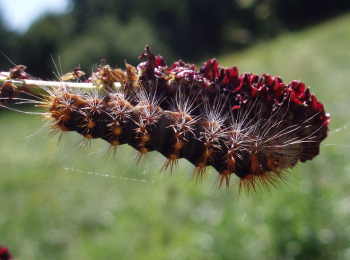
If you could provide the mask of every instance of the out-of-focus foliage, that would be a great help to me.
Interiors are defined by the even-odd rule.
[[[349,151],[350,137],[348,129],[350,114],[348,83],[350,67],[350,16],[345,16],[321,26],[283,36],[251,48],[244,52],[217,57],[221,64],[228,66],[237,65],[241,72],[280,74],[286,82],[299,77],[308,85],[331,114],[330,135],[325,141],[320,154],[314,161],[299,165],[290,175],[293,182],[271,190],[271,195],[266,191],[248,199],[243,196],[238,200],[232,188],[229,192],[212,189],[213,180],[210,175],[206,185],[187,184],[190,165],[182,160],[180,171],[170,177],[166,174],[159,176],[158,160],[148,164],[150,171],[144,174],[142,165],[136,168],[128,150],[120,150],[114,165],[113,158],[103,159],[98,149],[90,150],[81,156],[75,149],[81,140],[72,138],[71,132],[61,143],[61,148],[57,148],[57,138],[47,140],[42,130],[37,131],[43,124],[37,115],[27,115],[12,111],[0,110],[1,121],[0,134],[0,234],[1,242],[11,247],[14,256],[19,259],[189,259],[343,259],[350,259],[350,196]],[[188,55],[169,40],[165,41],[165,32],[172,33],[171,29],[162,31],[147,18],[158,12],[135,6],[137,1],[124,1],[135,13],[128,13],[126,9],[112,10],[113,1],[103,1],[104,6],[91,1],[76,5],[72,13],[44,18],[33,25],[25,35],[19,36],[6,31],[0,26],[0,49],[16,63],[25,64],[33,75],[52,78],[53,65],[49,54],[60,55],[65,70],[74,69],[78,61],[87,71],[101,58],[106,58],[111,65],[122,65],[124,58],[133,64],[146,43],[163,55],[168,63],[179,58],[204,60],[203,56],[216,55],[234,45],[235,40],[222,41],[227,45],[221,49],[217,46],[203,48],[195,33],[186,40],[199,48],[188,49],[192,54]],[[332,6],[322,5],[326,1],[266,1],[268,8],[285,6],[285,13],[280,9],[268,9],[254,0],[230,2],[250,14],[246,19],[259,15],[257,33],[247,27],[240,27],[237,21],[223,31],[241,28],[251,43],[277,32],[300,28],[336,14],[347,7],[349,1],[329,1]],[[223,29],[213,22],[211,10],[206,9],[202,22],[203,34],[207,33],[204,23],[212,22],[213,28]],[[1,70],[11,66],[3,57],[0,61]],[[96,148],[103,144],[100,139],[92,146]],[[136,15],[137,8],[146,13]],[[271,10],[280,10],[279,16]],[[183,17],[194,15],[184,12]],[[189,22],[186,27],[196,26]],[[72,167],[70,172],[64,167]]]
[[[18,44],[19,44],[18,39],[19,38],[16,34],[6,31],[0,18],[0,52],[2,52],[8,56],[13,58],[13,56],[17,57]],[[4,70],[10,67],[9,63],[6,61],[4,57],[3,56],[0,60],[1,71],[2,70]]]
[[[350,260],[350,137],[348,129],[350,114],[350,94],[348,85],[350,66],[350,14],[316,27],[276,38],[241,52],[218,57],[218,61],[225,66],[237,65],[240,70],[261,74],[266,72],[282,76],[285,82],[299,77],[309,86],[331,115],[329,137],[322,143],[321,154],[312,161],[297,166],[287,175],[292,181],[271,190],[271,194],[264,190],[248,199],[242,193],[239,200],[233,186],[227,193],[224,189],[213,190],[213,184],[217,173],[208,174],[205,185],[187,181],[192,169],[190,163],[180,159],[178,171],[171,176],[167,173],[159,174],[164,158],[151,153],[148,163],[136,165],[130,149],[123,147],[117,151],[117,158],[103,158],[107,148],[102,140],[95,140],[87,151],[78,146],[82,139],[69,132],[57,147],[58,136],[47,140],[46,135],[49,131],[38,130],[44,123],[36,116],[11,111],[7,113],[0,109],[0,242],[10,247],[15,259],[36,260],[116,259],[167,260],[207,259],[214,260],[242,259],[277,260],[327,260],[331,259]],[[21,110],[21,104],[13,107]]]
[[[201,0],[124,0],[116,1],[108,0],[104,1],[94,0],[72,0],[73,10],[66,14],[55,16],[47,16],[38,21],[23,35],[17,35],[7,32],[0,26],[0,32],[1,36],[0,49],[16,63],[21,63],[28,66],[28,71],[33,75],[51,79],[54,67],[50,54],[57,60],[60,54],[64,72],[67,72],[80,64],[84,64],[84,70],[89,71],[100,59],[104,58],[113,66],[123,66],[125,58],[130,64],[136,64],[138,56],[147,43],[157,53],[161,53],[169,64],[175,60],[182,58],[189,62],[201,61],[205,58],[222,54],[228,51],[239,50],[244,47],[253,44],[259,40],[271,37],[291,29],[299,29],[323,19],[328,18],[350,9],[350,1],[336,0],[331,2],[326,0],[223,0],[217,1]],[[0,59],[0,68],[9,67],[8,62],[4,59]]]
[[[300,29],[317,22],[334,16],[340,13],[348,11],[350,8],[350,1],[346,0],[337,0],[333,1],[325,0],[269,0],[272,4],[274,11],[278,18],[285,27],[289,29]]]

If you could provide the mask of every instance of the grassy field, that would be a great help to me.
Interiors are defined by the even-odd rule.
[[[84,152],[76,149],[80,140],[77,135],[70,134],[57,146],[58,137],[47,139],[47,133],[39,117],[0,109],[0,242],[10,247],[15,257],[24,260],[75,259],[261,259],[350,259],[350,136],[347,127],[350,122],[350,87],[348,81],[350,73],[350,14],[310,29],[286,35],[269,42],[264,42],[244,52],[217,58],[221,65],[230,66],[237,65],[241,72],[265,73],[282,76],[285,82],[299,78],[309,86],[331,115],[329,137],[321,144],[321,155],[311,162],[300,164],[289,173],[293,181],[270,192],[262,191],[250,198],[241,195],[239,199],[236,190],[217,190],[213,188],[214,172],[209,175],[206,184],[196,185],[188,180],[192,167],[189,163],[182,161],[179,172],[171,176],[159,173],[163,159],[157,154],[151,155],[150,162],[135,167],[130,148],[125,147],[115,160],[102,158],[106,148],[101,140],[94,141],[91,150]]]

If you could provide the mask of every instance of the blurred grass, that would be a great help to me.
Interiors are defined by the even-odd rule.
[[[131,149],[125,147],[114,162],[112,158],[102,159],[105,150],[101,141],[93,142],[93,149],[84,153],[76,148],[80,138],[71,132],[58,148],[57,137],[46,140],[47,131],[41,130],[34,134],[44,123],[35,116],[0,110],[0,242],[11,247],[15,257],[22,259],[230,259],[350,259],[350,147],[350,137],[345,126],[350,122],[350,95],[348,80],[350,69],[350,14],[316,27],[284,36],[257,46],[241,53],[217,58],[221,65],[228,66],[237,65],[241,73],[247,71],[260,74],[265,73],[282,76],[285,82],[300,78],[309,86],[331,115],[330,135],[322,144],[321,155],[311,162],[301,164],[291,171],[292,182],[270,192],[262,191],[250,198],[241,195],[239,199],[235,191],[216,190],[212,188],[215,174],[211,174],[205,184],[186,183],[192,166],[183,161],[179,171],[169,178],[168,173],[159,175],[162,159],[157,155],[151,155],[150,162],[145,164],[146,168],[134,166],[130,155]]]

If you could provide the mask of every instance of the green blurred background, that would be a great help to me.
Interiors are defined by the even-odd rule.
[[[78,150],[80,137],[70,132],[58,146],[58,137],[46,138],[49,133],[39,115],[31,115],[0,109],[0,242],[10,247],[15,257],[23,259],[241,259],[350,259],[350,138],[347,127],[350,122],[350,95],[348,79],[350,71],[350,1],[308,1],[250,0],[222,1],[111,1],[73,0],[70,6],[70,11],[59,15],[48,15],[35,22],[27,31],[21,34],[7,30],[0,24],[0,49],[16,63],[28,66],[27,72],[37,77],[53,79],[54,66],[50,54],[58,61],[59,54],[64,72],[68,72],[80,64],[84,71],[90,71],[102,57],[111,65],[123,67],[124,59],[136,66],[138,62],[137,58],[147,43],[155,53],[162,54],[169,66],[178,59],[197,64],[215,56],[222,66],[238,66],[240,72],[266,73],[282,76],[285,82],[299,78],[308,85],[331,115],[329,137],[321,144],[321,153],[317,158],[290,171],[290,182],[268,192],[260,191],[252,197],[239,196],[233,187],[228,191],[213,189],[216,173],[210,169],[206,183],[196,185],[188,180],[192,167],[187,161],[181,161],[179,171],[169,177],[169,173],[158,174],[164,159],[154,152],[144,164],[134,166],[134,152],[128,147],[119,150],[117,158],[103,158],[107,146],[100,140],[95,140],[88,151]],[[0,59],[0,70],[7,70],[11,65],[4,57]],[[13,106],[21,110],[39,112],[38,108]]]

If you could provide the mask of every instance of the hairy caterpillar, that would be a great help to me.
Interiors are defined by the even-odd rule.
[[[299,162],[311,161],[319,152],[320,142],[326,138],[330,116],[325,113],[323,106],[302,82],[295,80],[286,85],[280,77],[272,77],[266,74],[261,76],[248,73],[239,75],[237,67],[222,68],[215,59],[205,62],[199,71],[192,65],[179,61],[168,67],[160,55],[155,56],[146,45],[146,53],[141,54],[140,59],[146,58],[145,62],[140,63],[136,68],[126,63],[126,71],[112,68],[108,65],[103,66],[99,64],[98,68],[85,83],[59,82],[55,84],[35,82],[47,93],[38,100],[28,100],[47,111],[42,113],[43,118],[50,120],[51,134],[64,133],[68,131],[75,131],[84,137],[87,142],[96,138],[100,138],[108,142],[110,146],[108,153],[116,154],[118,146],[128,144],[138,151],[137,163],[151,151],[157,151],[167,158],[161,170],[175,171],[179,159],[185,158],[195,166],[192,177],[199,181],[205,178],[206,167],[213,166],[218,173],[216,180],[217,186],[230,187],[232,173],[239,178],[238,189],[246,188],[247,192],[255,191],[260,188],[267,188],[285,177],[285,173]],[[9,102],[21,90],[30,88],[22,67],[16,66],[8,75],[1,88],[2,102]],[[79,78],[83,73],[77,67],[74,72],[63,75],[62,80]],[[25,85],[18,89],[15,85],[18,80]],[[83,83],[90,89],[73,87]]]

